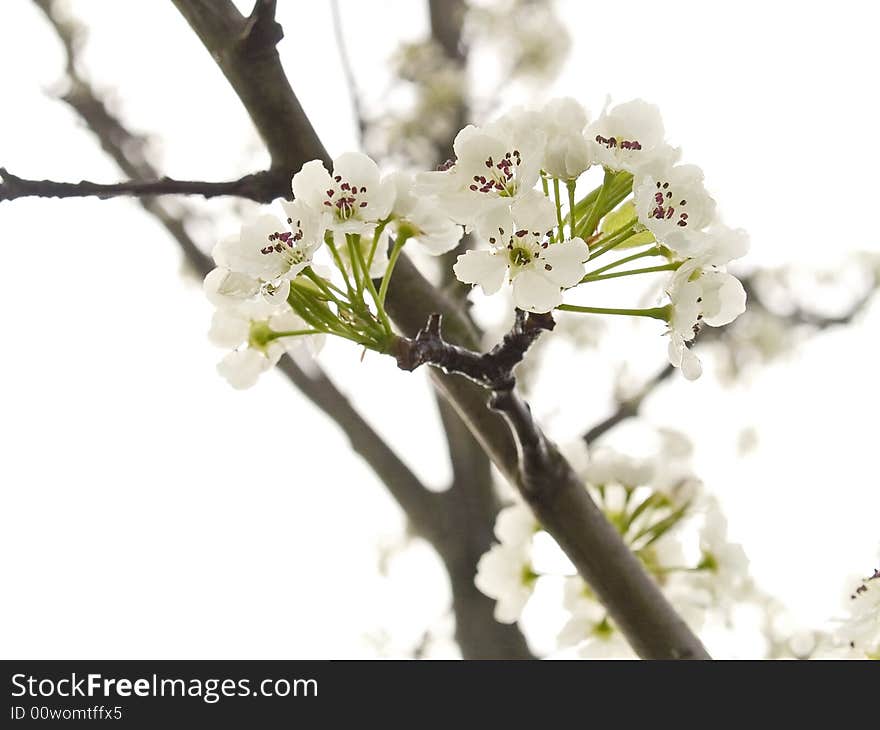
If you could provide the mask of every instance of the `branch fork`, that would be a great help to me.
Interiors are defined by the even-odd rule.
[[[442,315],[438,313],[431,314],[426,324],[412,339],[399,338],[396,356],[398,367],[404,370],[411,371],[424,364],[432,364],[447,373],[460,374],[494,392],[514,390],[515,382],[514,369],[524,358],[526,353],[542,332],[551,330],[556,326],[551,314],[535,314],[517,310],[514,326],[492,350],[483,354],[446,342],[441,333]]]

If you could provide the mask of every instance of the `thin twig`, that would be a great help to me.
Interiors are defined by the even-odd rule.
[[[334,36],[343,73],[348,92],[354,118],[358,132],[358,140],[360,147],[364,146],[367,123],[360,94],[343,32],[341,15],[338,0],[330,0]]]

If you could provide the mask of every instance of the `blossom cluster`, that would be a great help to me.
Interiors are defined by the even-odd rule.
[[[244,224],[239,234],[219,242],[212,253],[217,266],[205,279],[205,292],[216,309],[209,335],[214,344],[231,349],[217,368],[234,388],[248,388],[286,352],[304,349],[316,353],[326,335],[336,335],[378,352],[387,352],[394,337],[384,304],[391,272],[404,244],[409,240],[431,255],[441,254],[456,246],[464,232],[428,197],[415,197],[412,193],[413,182],[405,172],[382,176],[375,162],[361,153],[346,153],[335,159],[331,173],[317,160],[306,163],[292,179],[293,202],[282,201],[283,219],[268,213]],[[393,233],[395,242],[389,257],[389,242]]]
[[[384,304],[394,266],[405,243],[412,242],[434,256],[454,249],[465,231],[473,232],[477,246],[459,256],[452,269],[460,281],[480,287],[487,296],[508,288],[516,308],[537,313],[554,311],[649,317],[667,322],[669,360],[689,378],[700,376],[701,365],[687,347],[702,325],[719,326],[730,322],[745,310],[745,289],[724,267],[747,251],[746,234],[721,225],[699,167],[678,163],[679,151],[666,143],[658,109],[640,99],[605,109],[594,122],[576,100],[555,99],[540,109],[517,109],[482,127],[467,125],[454,139],[455,158],[431,173],[382,175],[376,163],[358,152],[338,156],[330,172],[317,160],[306,163],[292,179],[293,202],[284,202],[284,220],[267,214],[245,224],[239,235],[220,242],[213,254],[218,267],[206,279],[206,292],[217,308],[211,333],[215,343],[233,350],[221,362],[221,372],[237,387],[248,387],[287,350],[307,346],[314,351],[325,334],[341,336],[373,351],[391,352],[395,338]],[[609,279],[651,274],[666,275],[664,303],[650,308],[597,307],[565,302],[569,292]],[[602,169],[602,183],[584,195],[579,189],[593,168]],[[595,259],[626,248],[627,256],[597,267]],[[635,269],[624,265],[651,256],[661,264]]]
[[[726,522],[716,501],[704,491],[701,483],[688,468],[688,446],[680,434],[665,431],[661,448],[655,457],[638,459],[607,449],[597,451],[580,469],[584,486],[688,624],[696,630],[711,616],[725,620],[737,603],[752,599],[753,588],[747,572],[748,562],[741,547],[728,539]],[[498,621],[510,623],[518,621],[540,582],[562,582],[562,601],[569,618],[557,637],[559,650],[574,649],[583,657],[624,657],[633,655],[623,636],[586,582],[561,560],[559,569],[543,570],[536,564],[537,545],[551,540],[525,505],[516,503],[500,511],[495,526],[496,544],[479,560],[476,587],[496,601],[495,616]]]

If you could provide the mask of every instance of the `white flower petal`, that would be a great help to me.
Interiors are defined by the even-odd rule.
[[[479,285],[486,295],[496,294],[503,284],[507,268],[507,261],[503,251],[483,250],[479,251],[468,251],[464,254],[459,256],[453,270],[457,278],[464,283]]]
[[[580,238],[575,238],[558,243],[551,244],[543,253],[543,260],[552,267],[548,271],[545,264],[546,277],[553,281],[560,287],[570,287],[576,285],[583,278],[585,270],[584,263],[589,256],[589,250],[587,244]]]
[[[331,187],[332,179],[320,160],[313,160],[304,164],[300,171],[293,176],[292,183],[292,189],[295,199],[299,199],[316,210],[320,210],[326,197],[326,191]]]
[[[558,284],[543,274],[531,267],[520,272],[513,281],[513,296],[516,306],[524,310],[539,313],[549,312],[562,302],[562,293]]]

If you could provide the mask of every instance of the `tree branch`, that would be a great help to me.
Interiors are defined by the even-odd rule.
[[[22,178],[9,172],[6,168],[0,167],[0,201],[9,201],[26,197],[60,198],[97,197],[104,199],[125,196],[194,195],[210,198],[222,196],[233,196],[250,199],[259,202],[268,203],[282,196],[289,185],[289,177],[280,170],[268,170],[246,175],[236,180],[224,182],[183,181],[165,177],[144,181],[129,180],[117,183],[97,183],[84,180],[76,183],[47,180],[34,180]]]
[[[542,332],[554,328],[553,316],[528,314],[518,310],[514,327],[494,349],[482,355],[447,342],[441,334],[441,315],[434,313],[412,339],[401,339],[398,350],[398,364],[402,369],[411,370],[429,362],[449,374],[459,374],[490,391],[489,406],[504,417],[513,435],[517,450],[516,469],[509,464],[498,464],[516,485],[544,528],[554,537],[601,600],[636,652],[644,658],[684,659],[709,659],[703,646],[678,615],[629,549],[589,496],[581,480],[536,423],[528,406],[517,393],[513,370]]]
[[[270,154],[272,166],[288,173],[288,181],[308,160],[319,159],[329,165],[330,159],[293,91],[281,64],[276,45],[284,35],[274,18],[275,0],[258,0],[249,19],[244,18],[230,0],[173,0],[175,5],[208,50],[248,112],[258,132],[264,141]],[[291,195],[288,189],[283,195]]]
[[[353,115],[358,133],[358,143],[363,147],[367,127],[367,123],[356,80],[345,40],[338,0],[331,0],[330,4],[334,36],[344,77],[347,87]]]
[[[668,364],[663,367],[651,378],[645,384],[636,395],[619,401],[616,410],[610,415],[586,431],[582,438],[589,444],[593,442],[620,423],[638,415],[641,406],[644,401],[660,384],[671,377],[676,370],[672,365]]]
[[[403,338],[398,339],[397,363],[400,368],[411,371],[426,363],[437,366],[447,373],[463,375],[486,388],[496,391],[513,389],[515,382],[513,371],[542,332],[551,330],[556,326],[551,314],[529,314],[517,309],[515,325],[489,353],[480,354],[443,340],[441,331],[442,315],[436,312],[430,316],[425,327],[419,330],[413,339]]]

